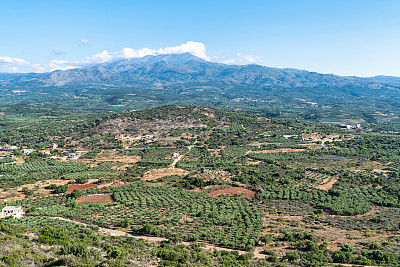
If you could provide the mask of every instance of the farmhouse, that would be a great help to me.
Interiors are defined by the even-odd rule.
[[[0,150],[14,150],[18,148],[17,146],[3,145],[5,146],[0,147]]]
[[[26,155],[28,155],[36,150],[34,149],[23,149],[22,152],[23,153]]]
[[[40,154],[49,155],[52,153],[48,150],[41,150],[37,152]]]
[[[53,143],[49,145],[49,149],[53,150],[57,148],[59,146],[57,144]]]
[[[70,155],[66,156],[66,159],[74,160],[79,159],[79,155],[75,154],[77,153],[71,153],[73,154],[68,154]]]
[[[179,157],[179,153],[171,153],[170,157],[172,158],[176,158]]]
[[[283,138],[288,139],[296,139],[300,136],[298,135],[282,135]]]
[[[19,217],[23,216],[23,212],[22,207],[18,206],[5,206],[0,213],[0,217],[13,216],[17,218],[21,218]]]

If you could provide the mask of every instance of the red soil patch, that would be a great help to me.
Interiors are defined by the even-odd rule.
[[[90,204],[101,203],[105,203],[114,202],[112,195],[94,195],[90,196],[85,196],[78,199],[77,198],[76,204]]]
[[[97,184],[72,184],[74,185],[70,185],[69,184],[67,193],[71,193],[72,192],[76,189],[81,190],[93,187],[97,187],[99,185]]]
[[[238,187],[232,187],[228,188],[219,189],[209,192],[208,195],[212,197],[225,196],[240,198],[254,198],[255,194],[255,192],[244,188]]]
[[[93,183],[87,184],[77,184],[69,185],[67,193],[71,193],[72,191],[76,189],[81,190],[93,187],[103,188],[106,187],[117,187],[125,185],[130,184],[130,182],[120,181],[114,181],[116,182],[101,184],[97,184]]]

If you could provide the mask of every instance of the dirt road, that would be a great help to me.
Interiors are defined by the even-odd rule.
[[[184,154],[183,155],[179,155],[178,157],[174,159],[173,163],[171,163],[170,167],[175,168],[176,164],[183,158]],[[192,146],[188,146],[188,152],[184,153],[186,154],[189,153],[194,146],[195,145],[190,145]]]
[[[108,234],[112,236],[130,236],[136,238],[142,239],[151,242],[156,242],[156,243],[168,240],[167,238],[158,237],[154,237],[137,234],[125,232],[123,231],[111,229],[107,228],[99,227],[99,231],[103,233],[104,234]],[[238,251],[240,255],[248,253],[250,252],[244,251],[243,251],[226,248],[210,245],[206,245],[205,250],[208,251],[212,251],[216,250],[221,251],[221,250],[228,251]],[[87,226],[87,224],[69,219],[61,217],[53,217],[62,220],[76,223],[81,224]],[[254,254],[254,258],[262,259],[266,257],[266,255],[264,254]],[[191,242],[182,242],[182,244],[189,246]]]

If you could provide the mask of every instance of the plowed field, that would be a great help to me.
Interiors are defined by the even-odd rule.
[[[215,197],[222,196],[226,196],[240,198],[252,198],[255,196],[255,192],[244,188],[238,187],[229,187],[231,188],[227,188],[219,189],[209,192],[209,196]]]
[[[88,204],[103,203],[114,202],[112,195],[94,195],[92,196],[86,196],[79,198],[76,202],[76,204]]]

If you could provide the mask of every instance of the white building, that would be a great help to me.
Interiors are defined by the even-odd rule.
[[[53,143],[49,145],[49,149],[53,150],[59,147],[58,146],[56,143]]]
[[[0,147],[0,150],[14,150],[18,148],[17,146],[3,145],[5,146]]]
[[[28,155],[36,150],[34,149],[23,149],[22,152],[23,153],[26,155]]]
[[[66,159],[72,160],[76,160],[80,158],[78,157],[80,157],[82,153],[78,152],[70,154],[67,156],[66,155]]]
[[[285,138],[286,139],[296,139],[300,136],[298,135],[282,135],[281,137]]]
[[[18,206],[5,206],[0,213],[0,217],[13,216],[17,218],[19,218],[23,216],[23,212],[22,207]]]

